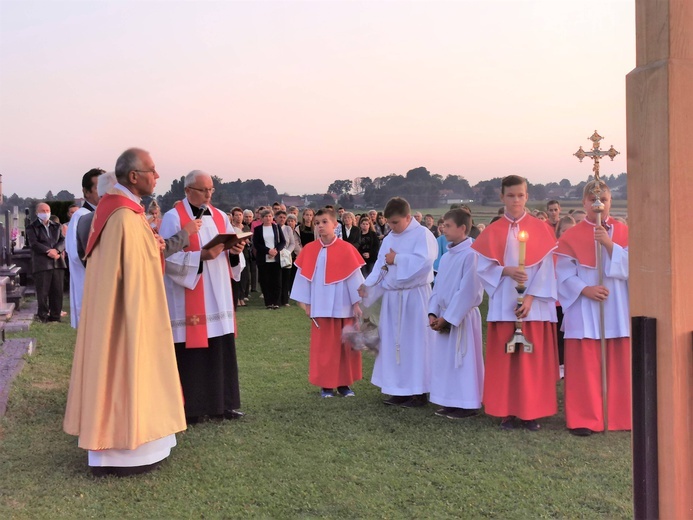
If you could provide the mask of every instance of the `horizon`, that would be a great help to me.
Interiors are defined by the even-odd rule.
[[[461,175],[471,183],[515,173],[538,185],[567,178],[573,185],[587,179],[592,169],[571,155],[580,147],[589,148],[588,138],[596,128],[603,137],[603,150],[613,144],[622,154],[613,161],[602,161],[603,176],[626,172],[625,77],[635,66],[634,2],[623,0],[471,0],[456,2],[142,2],[114,1],[80,2],[60,1],[0,1],[0,120],[0,165],[4,194],[36,198],[65,189],[79,196],[81,176],[94,166],[112,170],[119,153],[134,145],[150,151],[161,176],[157,187],[167,186],[193,169],[201,169],[226,181],[260,179],[286,194],[324,193],[333,180],[399,175],[423,165],[434,175]]]

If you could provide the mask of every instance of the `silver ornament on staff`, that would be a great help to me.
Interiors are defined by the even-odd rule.
[[[506,345],[506,353],[512,354],[521,349],[525,353],[533,353],[533,344],[526,339],[523,333],[522,324],[522,319],[517,316],[515,324],[515,331],[511,339]],[[528,237],[528,233],[523,230],[518,233],[519,249],[519,256],[518,267],[520,272],[524,273],[526,253],[526,245]],[[517,305],[517,310],[523,305],[524,299],[524,295],[526,288],[524,283],[518,283],[516,290],[518,294]]]
[[[600,143],[603,138],[596,130],[590,138],[587,138],[593,142],[591,151],[585,152],[581,145],[575,155],[581,163],[586,156],[594,161],[593,169],[595,184],[592,193],[595,197],[592,208],[596,216],[596,226],[601,228],[602,224],[601,214],[604,210],[604,205],[601,200],[600,158],[607,156],[612,160],[620,153],[612,146],[606,151],[600,150]],[[604,429],[605,435],[608,430],[608,398],[607,375],[607,355],[605,331],[605,312],[604,302],[600,300],[599,304],[600,318],[599,329],[600,335],[601,357],[602,403],[603,407]],[[604,277],[602,259],[602,247],[595,239],[597,270],[598,268],[598,284],[602,286]]]

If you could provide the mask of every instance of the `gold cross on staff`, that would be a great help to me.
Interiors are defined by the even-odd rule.
[[[592,136],[588,138],[593,143],[591,151],[585,152],[581,145],[577,152],[572,155],[576,156],[581,162],[586,157],[592,158],[594,162],[593,171],[595,180],[599,181],[600,179],[599,173],[600,165],[600,159],[605,156],[609,156],[612,161],[620,152],[616,151],[612,145],[608,151],[604,151],[600,149],[600,143],[603,137],[598,134],[596,129]]]

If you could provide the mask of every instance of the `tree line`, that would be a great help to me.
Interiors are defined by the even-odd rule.
[[[480,181],[472,186],[463,176],[452,174],[444,177],[430,172],[423,166],[408,171],[405,175],[391,174],[380,177],[359,177],[332,181],[325,193],[302,194],[301,198],[309,204],[316,207],[335,202],[350,209],[359,206],[366,208],[382,208],[390,197],[397,196],[406,198],[413,207],[423,208],[436,207],[452,199],[470,201],[479,204],[497,204],[500,190],[501,177]],[[265,183],[260,179],[238,180],[226,182],[218,176],[212,176],[215,192],[213,199],[214,205],[227,211],[234,207],[253,208],[281,200],[289,194],[280,195],[274,186]],[[541,201],[552,199],[580,199],[583,187],[589,179],[574,185],[566,178],[559,181],[542,184],[529,184],[530,200]],[[29,207],[32,213],[36,204],[42,200],[61,208],[69,206],[70,202],[81,196],[62,189],[54,195],[50,190],[43,199],[23,198],[15,193],[5,198],[1,207],[2,211],[18,206],[22,210]],[[170,209],[176,201],[185,197],[183,176],[173,181],[168,191],[155,197],[164,212]],[[626,199],[627,173],[603,177],[616,199]]]

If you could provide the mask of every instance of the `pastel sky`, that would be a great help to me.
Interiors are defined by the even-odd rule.
[[[293,1],[62,1],[0,0],[0,166],[4,194],[39,197],[65,189],[79,195],[81,175],[93,166],[113,170],[117,156],[130,145],[150,150],[161,177],[156,193],[167,192],[172,180],[198,168],[228,180],[259,178],[288,194],[324,192],[334,179],[373,178],[424,166],[436,175],[462,174],[471,183],[512,173],[523,175],[536,183],[585,180],[592,168],[571,156],[596,128],[605,138],[603,149],[613,145],[623,153],[612,163],[603,162],[602,174],[626,172],[625,77],[635,66],[634,0]]]

